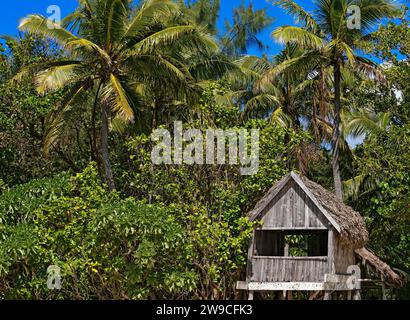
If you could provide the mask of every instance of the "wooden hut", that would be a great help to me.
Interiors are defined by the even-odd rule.
[[[368,234],[362,217],[350,207],[346,205],[330,192],[305,177],[292,172],[284,177],[276,184],[268,192],[247,215],[251,221],[261,221],[261,224],[255,227],[249,248],[246,281],[237,282],[237,290],[247,290],[251,300],[255,291],[308,291],[323,292],[325,299],[330,298],[331,293],[337,291],[346,291],[358,300],[360,296],[360,287],[361,269],[356,264],[357,255],[361,253],[368,239]]]

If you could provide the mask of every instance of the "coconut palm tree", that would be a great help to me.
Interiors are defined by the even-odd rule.
[[[223,49],[222,50],[229,55],[238,57],[246,53],[249,45],[254,45],[261,49],[265,49],[266,47],[264,43],[259,39],[258,34],[273,22],[273,18],[268,17],[265,9],[256,10],[252,2],[246,6],[244,1],[242,1],[241,5],[234,9],[233,16],[233,22],[226,20],[225,25],[226,33],[221,39]]]
[[[274,3],[298,19],[299,26],[285,26],[277,28],[272,34],[274,38],[283,43],[296,43],[307,50],[305,56],[286,62],[281,68],[300,63],[305,59],[319,56],[326,66],[333,69],[333,117],[332,124],[333,128],[332,141],[332,166],[335,189],[338,198],[343,199],[342,183],[339,164],[341,129],[340,131],[342,104],[342,67],[346,65],[363,72],[374,75],[377,66],[367,59],[359,56],[355,53],[359,43],[364,40],[375,24],[383,18],[397,15],[400,11],[393,1],[387,0],[314,0],[316,9],[312,15],[292,0],[281,0]],[[349,20],[348,9],[352,6],[358,6],[360,10],[360,29],[349,29],[348,18]]]
[[[345,139],[348,134],[356,138],[361,137],[367,137],[367,139],[372,139],[383,134],[383,133],[388,132],[393,122],[393,118],[391,112],[377,113],[368,107],[363,109],[348,113],[342,117],[343,128]],[[380,181],[382,181],[381,177],[368,174],[360,174],[344,182],[344,194],[345,198],[350,198],[357,200],[360,195],[373,191],[377,186]]]
[[[253,88],[253,93],[257,102],[260,95],[261,97],[268,96],[275,104],[271,104],[271,108],[275,107],[276,111],[271,114],[271,120],[276,120],[279,113],[283,113],[285,117],[278,117],[283,120],[287,119],[285,122],[297,132],[301,127],[301,117],[309,115],[306,109],[307,95],[307,89],[313,89],[315,85],[315,77],[310,74],[309,68],[300,69],[296,72],[289,67],[281,72],[277,72],[277,68],[285,62],[299,57],[303,54],[303,50],[295,44],[288,43],[281,52],[274,57],[273,61],[256,82]],[[245,111],[251,112],[255,105],[251,100],[248,104],[248,110]]]
[[[99,134],[101,159],[105,178],[110,190],[115,190],[115,185],[110,162],[108,140],[110,121],[114,119],[129,123],[139,119],[135,115],[141,111],[138,102],[141,97],[140,85],[148,85],[159,90],[167,91],[180,98],[189,94],[193,79],[184,63],[186,55],[199,55],[219,49],[213,39],[196,26],[183,21],[177,4],[171,0],[149,0],[142,2],[134,11],[129,0],[79,0],[79,7],[74,13],[67,17],[62,26],[40,15],[30,15],[22,20],[19,26],[20,30],[51,38],[66,50],[66,59],[49,64],[32,66],[32,70],[36,70],[35,81],[39,93],[45,93],[49,91],[64,88],[65,94],[54,112],[50,113],[44,143],[45,153],[56,141],[64,127],[66,116],[70,110],[80,105],[82,101],[86,101],[85,96],[92,96],[95,102],[88,107],[92,109],[94,121],[98,113],[101,119],[101,129]]]

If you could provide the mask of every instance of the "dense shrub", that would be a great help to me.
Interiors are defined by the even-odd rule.
[[[135,202],[133,199],[120,200],[118,193],[108,193],[99,180],[95,167],[90,167],[70,180],[65,175],[48,179],[44,179],[11,189],[0,197],[2,216],[0,228],[0,294],[1,298],[52,299],[84,299],[88,298],[111,299],[133,298],[138,299],[154,297],[160,292],[162,297],[177,297],[180,292],[190,293],[195,285],[195,275],[183,261],[190,256],[183,229],[164,209]],[[62,289],[52,291],[47,288],[47,267],[54,264],[61,268]]]

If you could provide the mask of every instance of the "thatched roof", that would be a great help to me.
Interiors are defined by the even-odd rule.
[[[356,255],[361,261],[364,266],[370,267],[375,274],[383,281],[387,284],[394,287],[402,287],[404,284],[404,280],[396,273],[391,269],[391,267],[377,257],[374,253],[369,250],[365,248],[355,250]]]
[[[284,177],[268,191],[268,192],[247,215],[252,221],[261,218],[260,216],[263,211],[271,202],[283,187],[291,180],[299,185],[315,204],[327,219],[335,228],[339,233],[343,242],[347,242],[353,244],[355,248],[362,248],[368,240],[368,233],[366,229],[365,224],[361,215],[350,207],[346,205],[333,194],[318,184],[305,177],[292,172]]]

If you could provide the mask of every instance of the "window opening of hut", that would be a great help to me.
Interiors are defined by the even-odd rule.
[[[281,231],[257,230],[255,234],[255,238],[254,255],[264,257],[325,257],[328,253],[328,233],[326,230],[310,231]]]

